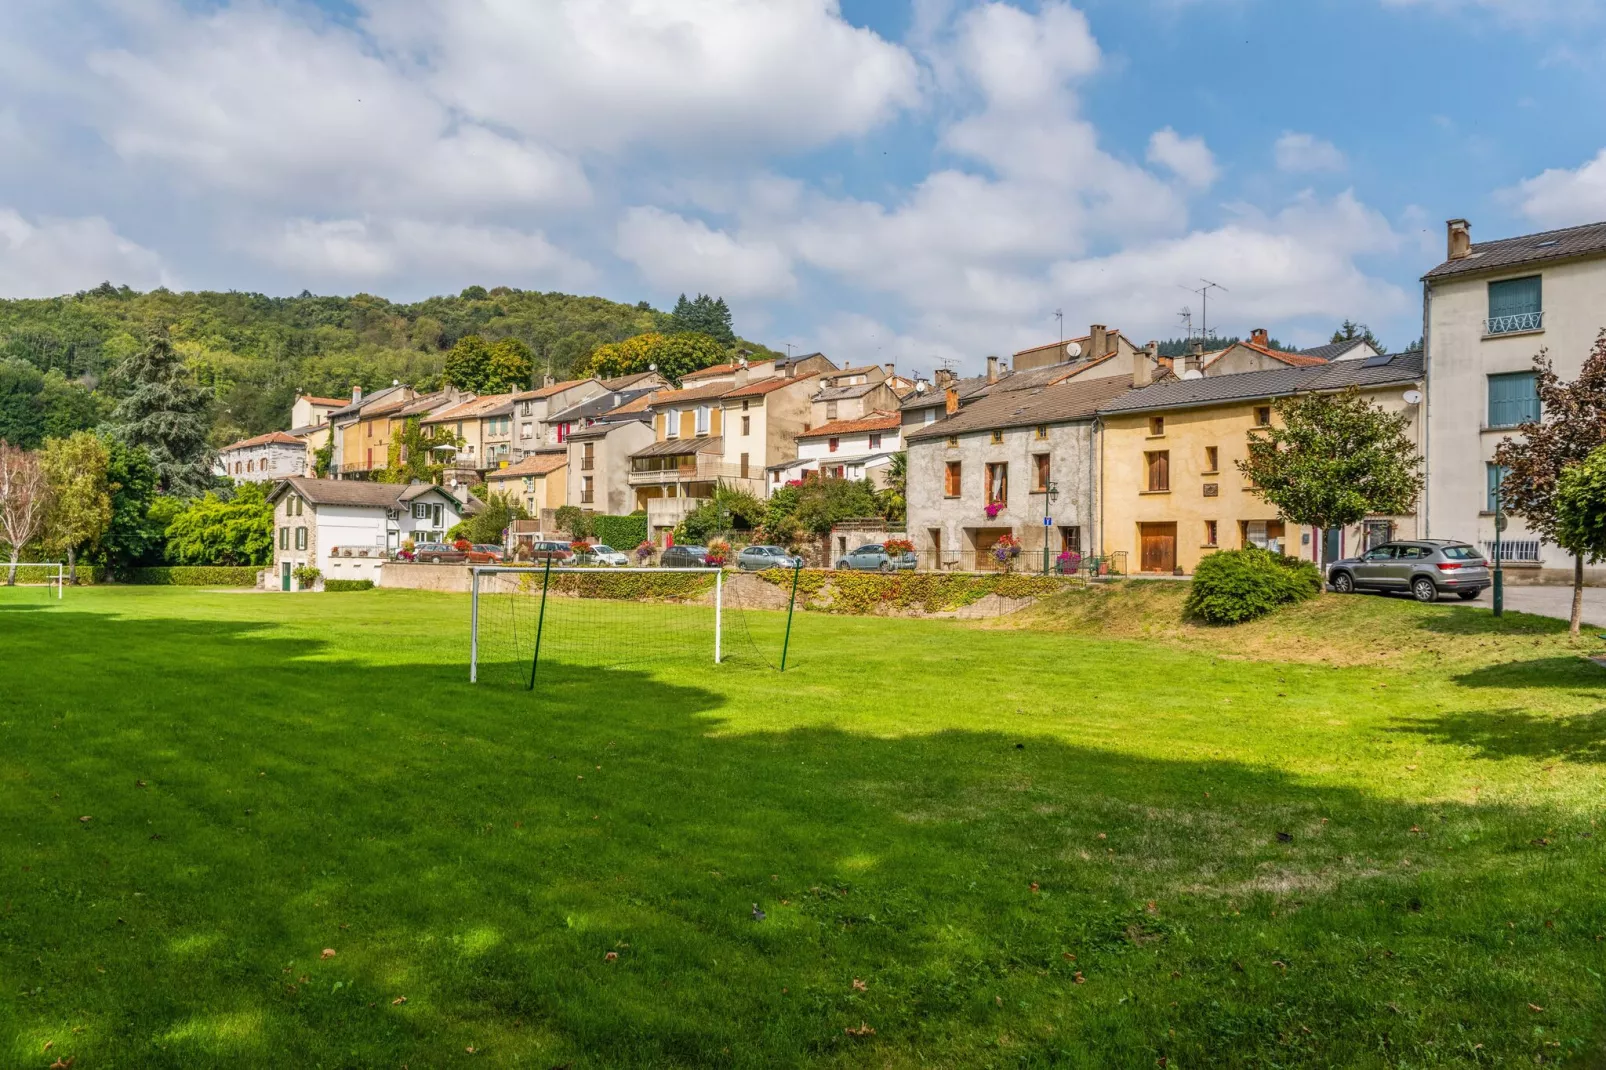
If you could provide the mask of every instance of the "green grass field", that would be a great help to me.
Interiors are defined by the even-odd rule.
[[[1421,1066],[1606,1063],[1606,668],[1584,659],[1606,643],[1568,640],[1560,623],[1456,607],[1334,595],[1231,632],[1178,624],[1179,586],[1137,585],[1064,596],[1015,618],[983,624],[800,615],[785,676],[747,660],[609,669],[544,663],[540,691],[466,683],[466,597],[397,591],[286,597],[175,589],[0,593],[0,1067],[145,1067],[732,1066]]]

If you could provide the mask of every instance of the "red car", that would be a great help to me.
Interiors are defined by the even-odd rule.
[[[471,564],[488,565],[502,564],[504,557],[503,547],[493,544],[472,544],[467,550],[463,551],[466,561]]]

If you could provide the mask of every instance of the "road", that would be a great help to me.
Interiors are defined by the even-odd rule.
[[[1505,587],[1505,607],[1510,610],[1552,617],[1564,620],[1570,619],[1572,594],[1571,586],[1509,586]],[[1586,587],[1584,591],[1583,619],[1585,624],[1597,627],[1606,627],[1606,588]],[[1475,603],[1487,607],[1492,605],[1492,593],[1486,590]]]

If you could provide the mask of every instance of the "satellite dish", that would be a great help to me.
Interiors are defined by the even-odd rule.
[[[1423,398],[1422,394],[1419,390],[1412,389],[1405,391],[1403,397],[1406,403],[1412,405],[1420,404]]]
[[[1073,341],[1065,344],[1064,349],[1067,356],[1074,359],[1082,355],[1083,350],[1080,343]]]
[[[916,381],[915,390],[917,394],[924,394],[927,389],[927,385],[924,380]]]

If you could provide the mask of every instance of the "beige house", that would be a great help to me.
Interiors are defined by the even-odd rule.
[[[506,446],[511,437],[511,394],[502,394],[472,398],[436,411],[421,420],[421,424],[427,427],[439,427],[456,435],[462,442],[448,470],[460,474],[463,479],[472,479],[475,474],[496,467],[496,463],[488,458],[488,446],[495,444]],[[504,410],[494,425],[490,423],[489,414],[497,410]],[[499,435],[488,434],[493,428],[500,431]]]
[[[349,400],[298,394],[292,406],[290,435],[303,442],[305,449],[306,475],[312,476],[316,452],[324,448],[330,438],[332,428],[331,415],[349,404]]]
[[[879,411],[897,411],[901,401],[882,367],[871,365],[830,372],[821,377],[819,388],[812,398],[806,427],[815,427],[836,420],[857,420]]]
[[[545,384],[539,388],[514,394],[511,399],[510,455],[514,460],[542,451],[556,448],[562,445],[569,427],[565,422],[549,422],[549,416],[607,393],[609,389],[598,379],[586,378]]]
[[[705,377],[698,385],[651,395],[649,406],[655,441],[632,454],[628,482],[635,492],[635,507],[647,511],[649,531],[657,538],[675,527],[686,515],[711,498],[716,485],[724,475],[722,429],[723,425],[722,396],[733,388],[732,376]]]
[[[812,372],[794,376],[779,376],[751,381],[728,392],[721,398],[723,435],[722,464],[726,483],[758,496],[767,496],[770,488],[765,472],[794,461],[798,453],[797,436],[809,429],[813,396],[820,378]]]
[[[638,509],[635,489],[631,483],[632,455],[655,442],[655,432],[643,404],[638,411],[619,413],[611,419],[599,419],[567,436],[565,444],[569,461],[565,470],[568,482],[568,501],[583,508],[610,515],[626,515]]]
[[[553,510],[569,503],[566,472],[568,457],[564,450],[532,454],[506,467],[491,471],[485,478],[490,492],[508,494],[528,511],[531,517],[540,518],[543,510]]]
[[[1493,455],[1502,440],[1520,435],[1519,426],[1540,416],[1532,358],[1544,349],[1562,380],[1575,379],[1606,321],[1606,222],[1473,244],[1469,222],[1459,219],[1447,223],[1447,259],[1424,276],[1425,344],[1428,377],[1426,535],[1433,538],[1464,539],[1492,554],[1498,472]],[[1519,518],[1511,517],[1503,538],[1502,553],[1510,582],[1572,582],[1572,556],[1540,540]],[[1586,568],[1589,583],[1606,583],[1606,567]]]
[[[307,466],[307,445],[301,438],[282,432],[271,432],[232,443],[219,450],[214,472],[238,482],[258,482],[282,479],[305,474]]]

